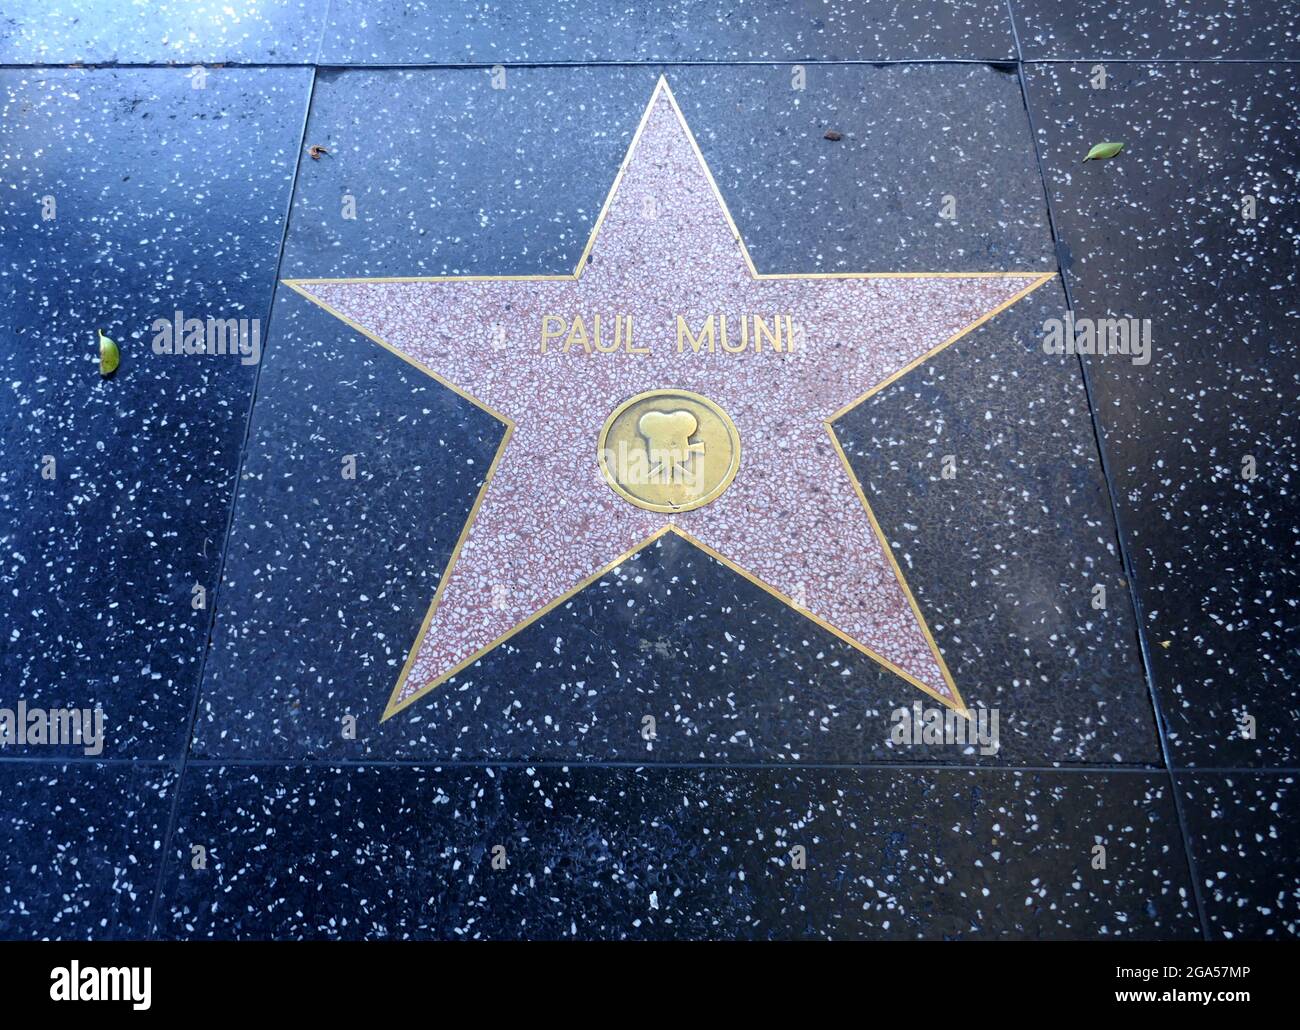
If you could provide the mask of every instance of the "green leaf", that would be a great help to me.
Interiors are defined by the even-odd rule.
[[[1094,145],[1084,159],[1085,162],[1089,160],[1106,160],[1114,157],[1122,151],[1124,144],[1120,142],[1105,142]]]
[[[100,372],[102,377],[108,377],[118,368],[120,359],[119,350],[115,342],[104,334],[102,330],[97,330],[99,341],[100,363]]]

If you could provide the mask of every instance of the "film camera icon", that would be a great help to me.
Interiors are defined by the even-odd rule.
[[[708,449],[705,441],[691,441],[699,427],[699,420],[688,410],[671,411],[651,410],[640,416],[636,426],[644,442],[649,466],[647,476],[650,481],[665,482],[680,482],[688,486],[697,485],[703,473],[703,458]]]

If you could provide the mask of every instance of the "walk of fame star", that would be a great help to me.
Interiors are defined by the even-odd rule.
[[[289,281],[292,288],[500,419],[507,429],[384,712],[386,720],[667,532],[678,534],[945,705],[964,713],[965,704],[832,428],[836,418],[1050,279],[1051,273],[759,274],[671,91],[660,78],[573,275]]]

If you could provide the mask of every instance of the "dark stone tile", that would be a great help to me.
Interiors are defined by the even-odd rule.
[[[1188,938],[1198,934],[1167,776],[1127,773],[1095,775],[973,771],[537,768],[220,768],[189,767],[160,909],[160,934],[189,938],[406,937],[477,938],[1081,938]],[[207,849],[208,868],[194,871],[190,859],[195,844]],[[1104,870],[1091,868],[1097,843],[1106,849]],[[806,869],[791,868],[795,847],[805,848]],[[491,868],[496,847],[504,848],[506,868]]]
[[[308,70],[219,70],[197,91],[180,69],[0,71],[0,136],[8,187],[0,193],[0,234],[6,239],[0,293],[12,333],[0,356],[6,402],[0,409],[0,580],[5,614],[0,656],[1,706],[104,708],[107,739],[103,757],[173,757],[183,749],[210,612],[192,608],[194,585],[214,586],[255,370],[236,355],[153,354],[153,321],[181,309],[189,317],[266,319],[310,79]],[[122,366],[106,381],[98,374],[97,326],[119,342]],[[44,196],[56,203],[54,220],[41,218]],[[54,458],[54,479],[44,478],[45,456]]]
[[[220,63],[310,64],[317,58],[327,0],[263,0],[259,3],[199,4],[183,0],[144,4],[127,0],[8,0],[0,26],[0,63],[19,64],[173,64]]]
[[[1295,59],[1300,56],[1300,39],[1293,5],[1286,0],[1076,0],[1068,5],[1051,0],[1011,0],[1023,59],[1083,60],[1097,58],[1185,60],[1230,59]]]
[[[759,268],[765,271],[962,271],[1054,269],[1056,262],[1020,87],[1014,75],[981,65],[809,67],[805,90],[793,90],[787,68],[728,67],[510,69],[505,90],[494,90],[484,70],[326,71],[318,75],[307,140],[331,151],[302,169],[284,263],[285,277],[569,273],[575,265],[660,73],[666,75]],[[956,202],[956,220],[939,217],[946,195]],[[357,218],[341,217],[344,196],[355,197]],[[830,128],[845,135],[837,144],[823,138]]]
[[[305,299],[282,286],[275,310],[275,332],[262,378],[230,536],[221,600],[196,727],[196,754],[280,755],[322,750],[347,758],[371,752],[379,718],[501,438],[501,423]],[[356,715],[360,741],[342,740],[341,718]],[[343,478],[347,455],[356,456],[356,479]],[[379,741],[393,736],[400,724],[394,721]]]
[[[237,624],[221,616],[196,728],[195,753],[202,756],[414,757],[661,762],[706,761],[985,761],[974,747],[943,745],[897,747],[890,741],[892,711],[924,698],[917,690],[680,538],[664,537],[410,708],[384,723],[378,721],[464,517],[449,515],[405,540],[379,570],[368,572],[378,540],[356,539],[354,518],[323,506],[312,528],[332,527],[309,552],[326,555],[332,573],[263,553],[261,537],[283,542],[301,528],[266,530],[260,505],[232,538],[232,561],[238,555],[250,582],[227,583],[226,595],[243,617]],[[1000,725],[1001,761],[1041,755],[1040,724],[1016,710],[1013,722]],[[382,575],[396,579],[397,587],[380,586],[362,602],[354,582]],[[378,491],[354,488],[355,505],[366,507]],[[343,719],[350,714],[357,721],[356,739],[345,739]],[[653,741],[641,734],[646,716],[655,719]],[[475,491],[467,486],[460,501],[466,511]],[[437,466],[429,469],[430,492],[437,488]],[[1052,754],[1071,760],[1063,743]],[[331,460],[317,462],[330,475]]]
[[[1296,563],[1296,477],[1300,462],[1300,362],[1293,344],[1297,331],[1295,244],[1300,234],[1300,190],[1290,129],[1300,116],[1300,69],[1292,65],[1132,65],[1113,66],[1107,90],[1092,90],[1082,65],[1036,65],[1027,82],[1078,317],[1134,317],[1152,322],[1152,357],[1145,367],[1122,355],[1088,357],[1095,404],[1114,482],[1120,523],[1135,569],[1146,635],[1175,763],[1224,767],[1296,764],[1300,712],[1296,695],[1300,584]],[[1124,141],[1127,149],[1112,161],[1079,163],[1091,145],[1102,140]],[[1242,195],[1257,196],[1257,219],[1244,221]],[[1255,740],[1243,736],[1242,716],[1255,720]],[[1255,462],[1256,479],[1244,479],[1247,457]]]
[[[889,740],[889,713],[920,694],[682,541],[664,541],[529,628],[474,668],[387,724],[377,723],[499,439],[500,425],[304,300],[282,291],[234,526],[222,603],[196,730],[196,753],[209,757],[621,760],[979,760],[949,746],[898,753]],[[537,69],[517,72],[499,93],[470,71],[358,71],[321,75],[307,136],[331,152],[301,171],[284,265],[286,277],[555,272],[573,267],[658,75],[657,69]],[[1002,761],[1146,761],[1158,758],[1096,464],[1077,365],[1026,353],[1045,314],[1060,311],[1048,287],[1033,307],[1004,314],[942,360],[951,408],[965,412],[966,447],[987,463],[975,477],[991,524],[1001,527],[1012,502],[1046,520],[1002,579],[998,602],[943,587],[944,554],[956,550],[972,571],[999,559],[939,495],[930,495],[927,589],[970,629],[950,635],[953,656],[970,641],[969,682],[982,702],[1007,706]],[[668,75],[760,266],[774,270],[1000,270],[1049,267],[1054,260],[1016,81],[986,67],[821,69],[806,93],[837,116],[881,95],[916,112],[869,119],[862,135],[889,134],[886,158],[824,141],[825,122],[781,113],[790,89],[767,69],[670,69]],[[737,103],[764,90],[796,153],[745,144],[763,131]],[[852,187],[870,179],[872,196],[890,196],[881,231],[849,231],[865,217]],[[893,411],[913,426],[890,447],[922,454],[932,431],[900,395]],[[897,498],[886,529],[906,530],[925,509],[908,507],[906,476],[890,475]],[[1109,576],[1110,608],[1101,619],[1082,618],[1092,571]],[[980,391],[956,386],[985,352],[994,355]],[[955,225],[937,216],[946,183],[961,183]],[[704,611],[689,648],[674,643],[682,616]],[[1023,133],[1024,150],[989,148],[987,132]],[[597,158],[577,167],[568,160],[573,140],[593,140]],[[997,635],[1041,643],[1047,654],[1013,654]],[[361,454],[359,480],[341,479],[344,454]],[[984,385],[1000,397],[996,422],[985,418]],[[646,714],[660,725],[652,747],[639,734]],[[359,740],[343,739],[341,719],[356,716]],[[356,198],[357,219],[341,217],[343,196]]]
[[[492,90],[485,72],[466,70],[326,70],[318,73],[306,139],[329,150],[319,161],[305,163],[295,195],[282,272],[284,278],[446,275],[504,268],[518,274],[573,270],[658,77],[657,69],[511,69],[506,90]],[[342,217],[346,197],[355,198],[356,219]]]
[[[880,0],[786,4],[773,0],[757,0],[745,5],[715,7],[683,0],[667,0],[646,7],[612,5],[593,0],[560,0],[546,4],[333,1],[322,47],[322,64],[462,63],[471,64],[576,62],[801,60],[1012,59],[1015,51],[1007,8],[993,0],[918,0],[905,6]]]
[[[1294,774],[1200,773],[1178,775],[1189,835],[1211,933],[1225,939],[1294,939],[1300,935],[1300,835],[1296,828],[1300,810],[1300,795]]]
[[[1154,719],[1138,646],[1136,625],[1077,358],[1042,354],[1042,324],[1065,313],[1063,291],[1053,282],[967,336],[840,419],[838,433],[952,672],[968,703],[999,710],[1000,758],[1020,764],[1055,762],[1161,762]],[[943,479],[945,455],[955,461],[955,478]],[[1105,609],[1093,608],[1097,585],[1105,588]]]
[[[810,67],[804,92],[791,91],[788,71],[779,68],[669,69],[666,73],[760,271],[1054,271],[1056,262],[1023,99],[1015,72],[985,65]],[[955,219],[940,215],[949,196],[955,205]],[[838,143],[824,139],[828,129],[844,135]]]
[[[0,939],[140,939],[146,935],[176,778],[171,770],[145,765],[74,763],[69,765],[0,761]]]

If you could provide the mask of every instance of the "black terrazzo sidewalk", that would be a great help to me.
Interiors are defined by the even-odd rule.
[[[1212,0],[663,3],[629,10],[585,0],[542,5],[292,1],[208,7],[17,0],[0,21],[0,707],[103,709],[104,747],[14,742],[0,749],[0,938],[1293,938],[1300,934],[1298,815],[1300,343],[1300,37],[1288,3]],[[929,697],[682,538],[667,535],[390,720],[379,719],[502,438],[503,424],[284,285],[283,279],[571,273],[660,75],[668,80],[757,268],[806,273],[1034,271],[1058,276],[840,418],[834,430],[966,701],[1000,714],[998,749],[892,740],[890,713]],[[154,354],[152,323],[175,313],[259,320],[261,357]],[[1044,354],[1044,323],[1075,317],[1150,319],[1151,359]],[[96,327],[120,343],[120,370],[99,377]],[[1103,139],[1126,144],[1112,161],[1080,162]],[[361,455],[358,480],[339,477],[340,457]]]

